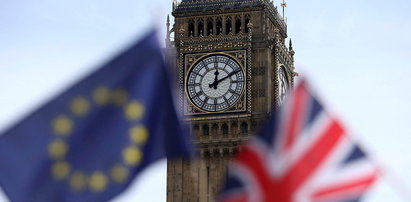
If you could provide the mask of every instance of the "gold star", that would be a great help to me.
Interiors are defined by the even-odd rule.
[[[56,159],[64,158],[68,150],[68,146],[67,145],[64,141],[60,140],[56,140],[52,142],[51,142],[48,147],[48,151],[51,158]]]
[[[129,173],[128,174],[128,169],[124,167],[124,166],[120,164],[116,164],[111,170],[111,176],[114,182],[115,181],[117,183],[121,183],[125,182],[127,178]]]
[[[70,119],[63,115],[61,115],[54,119],[53,123],[53,127],[54,131],[57,135],[61,135],[65,136],[69,135],[70,132],[71,134],[72,126],[72,122]]]
[[[72,166],[68,163],[64,161],[58,161],[54,163],[52,167],[52,174],[55,179],[61,180],[67,177],[70,171],[71,167]]]
[[[83,116],[88,112],[89,108],[89,103],[84,97],[78,96],[72,102],[70,108],[73,114],[77,115],[78,116]]]
[[[103,173],[99,171],[96,171],[91,175],[90,180],[90,184],[89,184],[91,191],[96,192],[100,192],[105,190],[107,186],[108,180],[108,178]]]
[[[123,159],[126,164],[134,166],[139,166],[137,165],[141,162],[143,155],[142,153],[138,148],[130,146],[130,147],[127,148],[123,150]]]
[[[138,144],[142,144],[146,143],[147,139],[148,139],[149,133],[147,129],[142,125],[138,125],[130,129],[129,133],[130,137],[133,143]]]
[[[144,107],[137,101],[131,101],[125,108],[125,114],[127,119],[130,120],[140,120],[144,113]]]
[[[113,103],[117,106],[123,106],[127,101],[128,97],[127,92],[123,89],[119,89],[115,90],[112,94],[112,99]]]
[[[93,93],[93,97],[94,101],[95,102],[99,105],[106,105],[108,102],[110,98],[110,93],[107,87],[103,86],[99,86]]]
[[[85,189],[87,182],[87,177],[81,172],[78,171],[74,173],[73,174],[70,179],[70,186],[71,186],[73,190],[77,191],[81,191]]]

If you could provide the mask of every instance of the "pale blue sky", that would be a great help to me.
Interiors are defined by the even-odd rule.
[[[408,61],[411,56],[411,2],[407,0],[395,0],[391,1],[373,0],[295,1],[289,0],[286,15],[288,19],[289,35],[293,40],[295,50],[296,70],[305,75],[310,79],[329,108],[342,119],[351,130],[355,139],[359,139],[377,161],[381,163],[388,172],[387,176],[376,185],[367,196],[366,201],[396,202],[411,201],[411,196],[402,196],[404,185],[411,187],[411,126],[411,66]],[[170,12],[172,0],[124,0],[110,1],[106,0],[70,1],[40,0],[0,0],[0,130],[2,130],[110,58],[111,55],[123,49],[146,31],[148,27],[158,25],[163,29],[166,14]],[[165,165],[164,161],[159,163],[124,195],[114,201],[165,201]]]

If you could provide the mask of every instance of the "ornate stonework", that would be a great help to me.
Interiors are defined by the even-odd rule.
[[[241,149],[240,145],[258,130],[264,123],[271,110],[279,105],[280,89],[280,81],[279,77],[280,71],[292,88],[295,74],[294,67],[294,51],[290,43],[289,48],[284,44],[287,37],[287,26],[272,2],[265,0],[184,0],[179,3],[174,3],[173,8],[174,24],[171,28],[168,20],[167,27],[166,48],[168,52],[168,61],[175,69],[176,81],[179,91],[179,107],[195,139],[195,144],[200,158],[192,161],[181,159],[168,162],[167,187],[167,202],[191,202],[214,201],[215,196],[225,183],[227,172],[227,165],[231,157]],[[245,89],[236,103],[226,110],[218,112],[208,112],[195,107],[188,97],[186,91],[187,77],[191,69],[203,58],[216,54],[226,55],[236,61],[244,72],[245,78]]]

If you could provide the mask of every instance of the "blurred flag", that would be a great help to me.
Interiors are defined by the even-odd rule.
[[[151,163],[161,158],[185,156],[192,154],[187,134],[178,119],[173,103],[169,80],[161,51],[153,31],[141,41],[89,76],[32,114],[0,136],[0,184],[11,201],[22,202],[26,201],[37,202],[57,201],[62,202],[67,201],[80,202],[107,201],[123,191],[138,174]]]
[[[318,101],[310,92],[308,86],[305,82],[301,82],[290,97],[289,102],[284,105],[278,114],[274,114],[260,134],[252,138],[233,161],[230,167],[228,182],[225,189],[219,198],[219,202],[307,202],[316,201],[339,202],[358,201],[365,191],[377,178],[377,169],[367,158],[362,150],[349,139],[343,126],[333,117],[326,112]]]

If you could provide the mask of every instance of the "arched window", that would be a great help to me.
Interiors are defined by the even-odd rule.
[[[198,125],[194,125],[193,128],[193,134],[195,135],[199,135],[199,126]]]
[[[245,18],[245,27],[246,25],[245,29],[245,33],[248,33],[249,32],[248,27],[249,23],[251,22],[250,18],[251,17],[247,15]]]
[[[238,132],[238,126],[237,122],[233,122],[231,125],[231,130],[232,134],[237,134]]]
[[[188,28],[189,32],[188,33],[190,37],[194,36],[195,27],[194,22],[195,21],[191,20],[189,22]]]
[[[247,134],[248,132],[248,124],[244,122],[243,122],[240,127],[241,133],[243,134]]]
[[[208,36],[213,34],[213,24],[212,19],[208,19],[207,22],[207,33],[206,31],[207,35]]]
[[[232,32],[232,23],[231,19],[227,19],[226,24],[226,33],[228,34]]]
[[[213,124],[212,128],[211,129],[211,133],[214,135],[218,133],[218,125],[217,124]]]
[[[209,136],[209,126],[208,125],[204,125],[203,128],[203,135],[205,136]]]
[[[221,131],[222,129],[222,134],[225,136],[229,135],[228,134],[228,126],[225,122],[222,126]]]
[[[204,22],[203,21],[199,21],[198,24],[198,32],[199,36],[204,36]]]
[[[241,24],[241,19],[237,18],[235,24],[235,34],[238,34],[241,30],[242,29]]]
[[[218,35],[222,34],[222,27],[223,27],[221,18],[218,18],[216,23],[216,27],[217,31],[216,29],[216,34]]]

